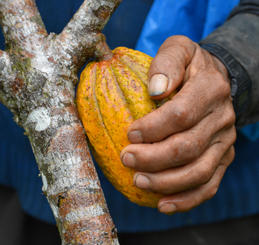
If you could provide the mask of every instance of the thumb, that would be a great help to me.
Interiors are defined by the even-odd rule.
[[[165,98],[169,96],[184,80],[186,67],[188,66],[191,61],[196,49],[196,44],[188,38],[184,36],[172,36],[165,41],[160,48],[156,56],[153,60],[150,67],[149,74],[150,82],[149,80],[148,90],[150,95],[154,99],[160,100]]]

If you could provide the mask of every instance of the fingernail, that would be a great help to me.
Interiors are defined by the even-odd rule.
[[[143,141],[142,135],[140,131],[136,130],[132,130],[134,131],[130,131],[128,134],[128,138],[131,143],[142,143]]]
[[[153,75],[149,83],[148,88],[148,89],[150,96],[157,96],[162,94],[167,90],[168,84],[168,77],[163,74],[157,74]]]
[[[175,204],[171,203],[164,203],[166,204],[161,204],[163,205],[159,206],[159,211],[166,214],[174,213],[176,210],[177,209]]]
[[[135,175],[135,177],[134,182],[137,187],[145,189],[149,188],[150,184],[150,180],[145,176],[140,174],[139,174]]]
[[[126,153],[123,154],[122,159],[123,164],[127,167],[134,168],[136,160],[133,154],[131,153],[126,152]]]

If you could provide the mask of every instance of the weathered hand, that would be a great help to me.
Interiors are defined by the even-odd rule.
[[[150,95],[155,99],[161,99],[165,98],[177,89],[179,90],[175,96],[155,111],[134,122],[129,129],[128,134],[129,140],[133,143],[125,148],[120,155],[124,165],[139,171],[134,175],[134,184],[140,188],[157,192],[167,195],[159,201],[158,208],[161,212],[168,213],[188,210],[213,197],[217,191],[225,171],[234,158],[234,149],[233,144],[236,138],[235,121],[235,115],[230,95],[230,86],[227,71],[220,61],[186,37],[182,36],[175,36],[166,40],[159,50],[151,65],[149,89]]]

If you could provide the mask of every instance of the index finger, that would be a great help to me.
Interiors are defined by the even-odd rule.
[[[133,143],[148,143],[160,141],[172,134],[183,131],[192,127],[213,111],[213,108],[215,104],[219,105],[228,94],[228,88],[225,84],[222,77],[214,74],[212,81],[210,74],[206,72],[201,72],[187,81],[182,88],[174,97],[159,108],[142,118],[137,120],[129,127],[128,134],[129,140]]]

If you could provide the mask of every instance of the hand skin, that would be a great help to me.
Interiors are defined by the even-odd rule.
[[[236,139],[235,115],[230,94],[230,85],[227,71],[223,64],[215,57],[185,36],[173,36],[166,40],[160,48],[151,65],[150,74],[149,92],[153,99],[158,100],[164,99],[177,89],[177,94],[158,109],[133,123],[128,130],[128,137],[131,143],[121,153],[121,158],[124,165],[137,171],[134,177],[134,182],[137,187],[166,195],[158,202],[158,208],[160,212],[166,213],[183,212],[191,209],[214,196],[218,189],[223,176],[227,168],[233,160],[235,155],[233,145]]]

